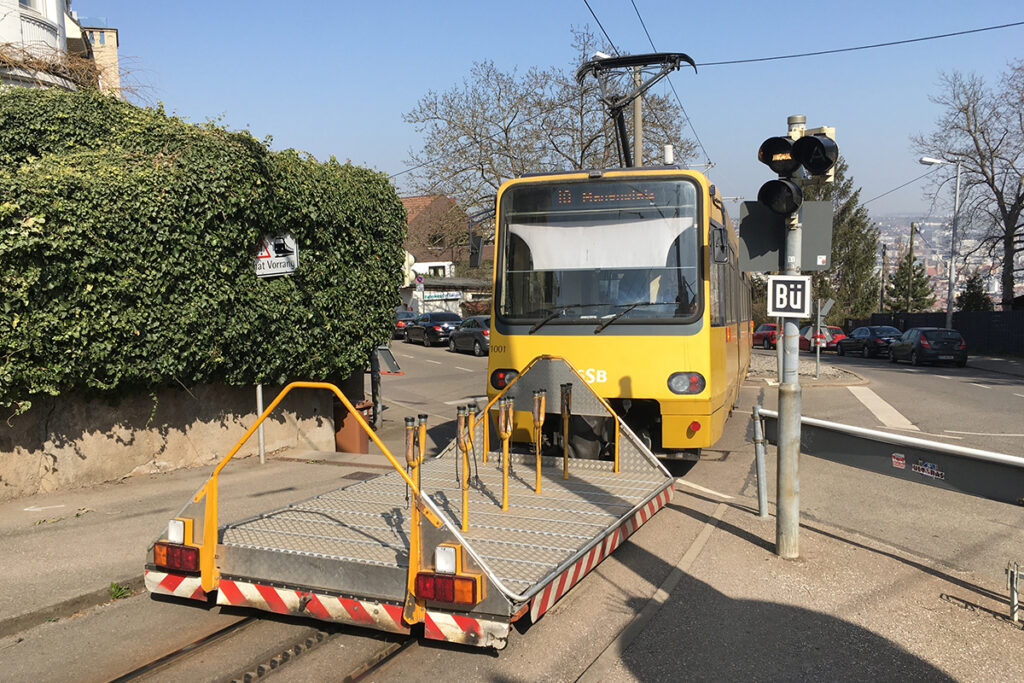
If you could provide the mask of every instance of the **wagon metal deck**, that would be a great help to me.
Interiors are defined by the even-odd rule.
[[[467,436],[468,524],[463,531],[462,453],[454,442],[436,458],[422,460],[418,474],[422,508],[413,508],[414,495],[402,472],[393,471],[218,528],[216,546],[217,602],[364,625],[389,631],[408,632],[418,611],[427,637],[495,647],[503,647],[511,622],[529,612],[536,619],[670,499],[672,478],[626,427],[619,423],[618,461],[571,459],[568,478],[563,478],[563,457],[541,456],[541,492],[535,491],[538,458],[532,453],[509,453],[508,506],[502,510],[503,476],[500,449],[483,451],[485,441],[496,446],[500,441],[484,437],[485,422],[481,420]],[[418,598],[412,588],[415,573],[432,569],[428,551],[442,544],[460,547],[461,571],[480,576],[480,599],[476,604],[459,607]],[[518,395],[574,378],[578,385],[576,414],[594,414],[601,407],[572,368],[562,361],[547,361],[531,380],[525,371]],[[158,593],[168,573],[150,564],[146,584]],[[191,596],[194,576],[189,585],[175,585],[177,595],[206,598],[206,590]],[[410,570],[410,553],[417,559]],[[439,524],[429,523],[431,512]]]

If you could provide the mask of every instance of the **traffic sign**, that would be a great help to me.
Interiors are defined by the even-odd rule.
[[[768,276],[768,317],[797,318],[806,318],[810,316],[811,308],[811,276]]]
[[[260,238],[254,258],[255,273],[258,277],[263,278],[292,274],[297,270],[299,261],[299,247],[293,235],[288,233],[279,235],[264,235]]]

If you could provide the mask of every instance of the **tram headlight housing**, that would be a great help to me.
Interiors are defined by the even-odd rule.
[[[690,395],[702,393],[706,386],[706,380],[700,373],[694,372],[676,372],[669,376],[667,383],[668,387],[673,393],[683,395]]]
[[[490,380],[491,386],[497,390],[501,390],[508,386],[519,374],[517,370],[513,369],[498,369],[491,373]]]

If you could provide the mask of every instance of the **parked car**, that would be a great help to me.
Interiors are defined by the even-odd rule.
[[[395,321],[393,334],[393,338],[403,338],[405,334],[405,328],[416,318],[416,314],[411,311],[398,311],[395,315]]]
[[[475,356],[483,356],[489,353],[489,332],[490,320],[489,316],[474,316],[464,320],[458,328],[451,332],[448,347],[449,351],[453,352],[462,350],[467,351],[472,351]]]
[[[888,326],[865,326],[854,329],[846,338],[840,340],[837,345],[837,355],[841,356],[848,355],[859,355],[864,358],[881,356],[887,356],[888,346],[902,335],[901,331],[894,327]]]
[[[828,333],[828,338],[825,339],[821,349],[829,351],[836,351],[838,341],[846,336],[841,327],[835,326],[826,326]],[[813,352],[815,348],[811,339],[807,338],[807,333],[813,326],[807,325],[799,330],[799,347],[801,351],[808,351]]]
[[[889,346],[888,355],[891,362],[895,363],[899,360],[908,360],[914,365],[945,362],[954,363],[959,367],[965,367],[967,360],[967,344],[958,330],[946,328],[922,327],[908,329],[901,337]]]
[[[776,344],[777,326],[773,323],[763,323],[756,328],[752,336],[752,346],[761,346],[765,349],[769,349],[774,348]]]
[[[448,342],[451,331],[455,329],[462,320],[459,315],[449,312],[434,312],[421,314],[405,327],[405,342],[412,342],[417,341],[428,347],[436,344],[442,345]]]

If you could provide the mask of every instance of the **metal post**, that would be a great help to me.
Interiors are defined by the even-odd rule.
[[[509,463],[509,442],[513,428],[513,408],[511,399],[501,398],[498,402],[498,428],[502,443],[502,491],[501,508],[504,512],[508,510],[508,485]]]
[[[778,393],[779,415],[778,436],[776,554],[790,560],[799,556],[799,459],[801,437],[801,391],[798,372],[799,357],[798,318],[785,318],[785,330],[782,377]],[[799,275],[801,267],[802,237],[798,214],[792,214],[786,218],[785,275]],[[801,135],[806,119],[802,116],[791,116],[788,120],[790,135]]]
[[[784,318],[776,318],[776,347],[777,365],[778,381],[781,386],[782,382],[783,368],[784,331]]]
[[[824,338],[822,334],[822,319],[821,312],[822,302],[819,297],[816,301],[816,320],[814,332],[812,335],[813,343],[815,344],[816,362],[815,379],[820,379],[820,363],[821,343]]]
[[[1006,570],[1007,580],[1007,588],[1010,594],[1010,617],[1013,622],[1019,623],[1019,597],[1018,586],[1020,570],[1017,562],[1009,561]]]
[[[913,274],[915,260],[914,255],[914,243],[915,223],[911,222],[911,227],[909,245],[909,264],[907,280],[906,307],[906,311],[909,315],[910,311],[912,298]]]
[[[468,471],[469,465],[468,454],[469,446],[465,434],[467,415],[469,411],[468,406],[459,406],[457,410],[456,443],[460,453],[462,469],[459,480],[461,491],[461,531],[468,531]]]
[[[957,170],[956,181],[954,211],[951,232],[950,256],[948,272],[948,281],[946,314],[945,327],[952,328],[954,297],[955,275],[956,242],[958,226],[958,219],[960,202],[961,174],[961,163],[958,161],[956,165]]]
[[[569,479],[568,467],[569,453],[569,423],[571,419],[571,399],[572,383],[560,384],[561,394],[562,437],[563,443],[563,479]]]
[[[265,464],[265,439],[262,421],[258,427],[258,441],[260,464]],[[264,409],[262,384],[256,384],[257,417],[258,416],[263,414]]]
[[[757,488],[759,517],[763,519],[768,518],[767,489],[765,457],[765,443],[763,433],[763,424],[760,415],[760,405],[754,405],[753,412],[755,453]]]
[[[542,389],[533,392],[533,435],[535,444],[536,460],[536,472],[535,493],[541,493],[542,444],[542,436],[543,424],[545,416],[545,410],[546,391]]]

